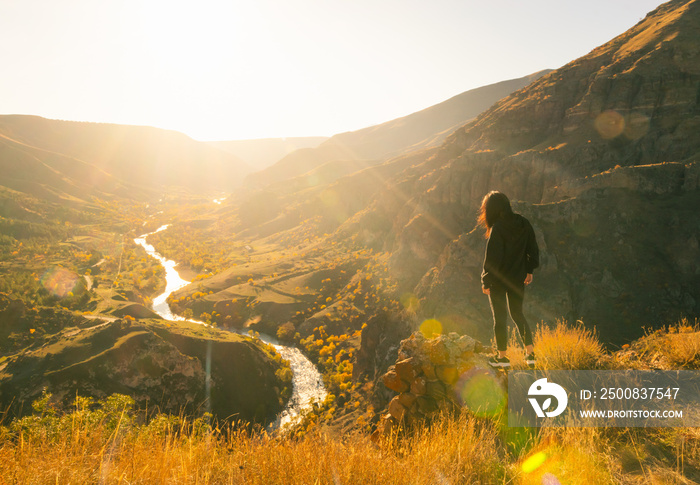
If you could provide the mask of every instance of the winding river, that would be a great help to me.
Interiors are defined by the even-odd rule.
[[[282,345],[273,337],[262,334],[255,334],[262,341],[273,345],[279,354],[289,362],[293,375],[292,385],[293,385],[292,395],[285,409],[277,416],[275,421],[269,426],[273,429],[282,428],[299,420],[305,411],[311,408],[313,402],[322,402],[327,394],[320,374],[314,365],[297,348]],[[166,271],[166,288],[164,293],[154,298],[152,307],[155,312],[165,319],[171,321],[188,321],[200,324],[205,323],[194,320],[188,320],[181,316],[173,314],[166,300],[171,293],[188,285],[189,281],[183,279],[175,269],[177,263],[167,259],[157,252],[153,246],[146,241],[147,236],[167,229],[168,225],[164,225],[152,233],[148,233],[134,239],[135,243],[143,247],[150,256],[158,260]]]

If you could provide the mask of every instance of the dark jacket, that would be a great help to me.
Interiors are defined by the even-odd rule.
[[[487,244],[482,277],[482,284],[484,288],[490,289],[494,287],[521,288],[527,274],[539,266],[539,251],[533,228],[527,219],[520,215],[512,213],[502,217],[493,224]]]

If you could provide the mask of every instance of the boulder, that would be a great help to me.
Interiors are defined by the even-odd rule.
[[[408,383],[412,382],[418,374],[419,365],[418,367],[417,362],[414,358],[407,358],[395,364],[395,370],[399,377],[404,381]]]
[[[399,394],[398,398],[399,402],[407,409],[410,409],[413,405],[415,403],[416,397],[415,395],[409,392]]]
[[[383,381],[386,387],[393,391],[401,393],[407,391],[409,388],[409,384],[402,380],[394,369],[390,368],[388,372],[383,376]]]
[[[459,373],[457,368],[453,366],[446,365],[436,366],[436,375],[440,381],[447,385],[453,385],[457,381],[459,377]]]
[[[395,418],[399,422],[403,420],[406,414],[406,408],[400,401],[399,396],[395,396],[390,402],[388,406],[388,411],[391,416]]]
[[[411,384],[410,389],[411,393],[418,396],[426,394],[427,388],[427,382],[425,377],[416,377]]]

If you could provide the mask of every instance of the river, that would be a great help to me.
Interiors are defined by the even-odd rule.
[[[305,411],[310,409],[313,402],[321,402],[326,398],[327,392],[323,384],[322,377],[312,362],[297,348],[279,344],[277,340],[270,336],[256,333],[255,336],[261,340],[274,346],[278,353],[289,362],[293,375],[292,384],[293,388],[291,397],[285,408],[269,426],[273,429],[281,428],[299,421]],[[187,319],[181,316],[173,314],[167,302],[168,295],[189,284],[190,282],[182,278],[175,268],[178,263],[167,259],[157,252],[153,246],[145,240],[148,236],[167,229],[168,225],[163,225],[153,232],[145,234],[134,239],[135,243],[143,247],[150,256],[158,260],[166,271],[166,288],[164,293],[153,299],[152,309],[163,318],[170,321],[188,321],[205,325],[203,322]]]

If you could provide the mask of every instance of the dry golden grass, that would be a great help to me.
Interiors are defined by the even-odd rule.
[[[557,321],[556,325],[552,328],[539,324],[533,338],[537,360],[537,367],[544,369],[595,369],[600,367],[605,354],[602,344],[598,341],[595,331],[585,328],[581,323],[571,326],[563,321]]]
[[[618,366],[624,368],[655,369],[669,370],[674,369],[700,369],[700,323],[696,320],[693,324],[685,318],[676,324],[650,332],[630,345],[625,345],[614,356]]]
[[[162,416],[145,426],[133,425],[127,415],[115,423],[105,419],[97,424],[75,412],[67,419],[48,425],[37,418],[20,431],[5,431],[0,438],[0,483],[34,484],[53,483],[135,483],[270,484],[359,483],[389,484],[478,483],[500,483],[506,474],[496,431],[489,421],[478,420],[465,414],[456,418],[441,417],[432,425],[405,436],[391,435],[376,445],[365,435],[350,436],[341,441],[316,432],[298,440],[275,437],[262,433],[252,434],[241,429],[222,434],[203,428],[201,421],[189,422]]]
[[[600,485],[617,483],[614,478],[609,465],[606,453],[601,448],[601,431],[596,428],[542,428],[536,443],[528,453],[518,462],[519,472],[517,483],[524,485],[559,484],[583,485],[594,484]]]
[[[87,400],[78,401],[74,410],[63,415],[48,408],[48,399],[35,406],[35,416],[0,426],[0,484],[69,484],[148,484],[155,483],[192,484],[514,484],[682,484],[697,483],[700,478],[700,431],[696,428],[511,428],[505,425],[505,415],[479,419],[465,412],[457,415],[440,415],[431,422],[373,441],[363,433],[341,436],[327,435],[322,427],[295,439],[237,428],[220,431],[205,420],[159,415],[146,424],[139,424],[131,399],[116,395],[95,406]],[[549,364],[561,368],[596,368],[604,354],[594,335],[580,326],[569,327],[560,322],[554,329],[538,328],[535,341],[541,368]],[[663,335],[678,335],[678,330]],[[691,334],[682,327],[681,334]]]
[[[700,369],[700,326],[697,321],[692,325],[686,318],[676,325],[669,327],[666,333],[660,332],[658,340],[654,346],[659,353],[662,360],[671,368],[694,369]]]
[[[550,428],[536,429],[508,428],[502,424],[504,418],[478,419],[465,412],[457,416],[441,415],[431,423],[385,437],[376,444],[365,434],[331,437],[318,431],[297,439],[276,437],[263,432],[252,433],[240,428],[222,432],[207,425],[205,419],[192,420],[162,415],[143,425],[136,424],[128,403],[120,410],[124,400],[115,400],[109,410],[86,411],[84,407],[62,416],[43,413],[0,430],[0,484],[98,483],[113,484],[189,483],[206,484],[514,484],[528,485],[533,484],[694,483],[685,477],[685,469],[696,469],[699,462],[698,431],[690,427],[667,430],[580,428]],[[662,461],[660,449],[669,448],[678,457],[675,462]]]

